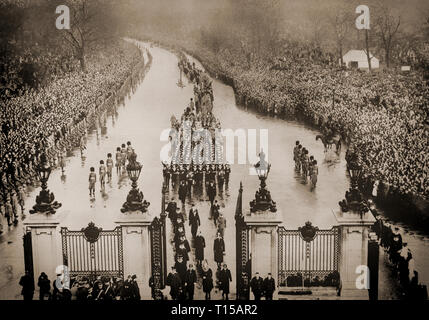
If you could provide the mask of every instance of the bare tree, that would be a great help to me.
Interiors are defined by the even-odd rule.
[[[377,33],[381,41],[382,46],[384,50],[386,67],[389,68],[391,60],[391,51],[393,47],[394,41],[399,29],[401,22],[401,16],[396,17],[392,14],[390,9],[385,6],[379,8],[378,13],[375,20],[376,22]]]
[[[369,50],[370,46],[369,30],[367,29],[365,29],[365,48],[368,64],[368,71],[370,72],[372,71],[371,60],[372,58]]]
[[[232,7],[234,11],[234,17],[236,20],[232,22],[240,33],[240,38],[248,39],[249,43],[249,48],[252,48],[252,53],[260,56],[263,54],[274,54],[274,52],[277,48],[277,43],[279,39],[280,4],[279,0],[237,0],[233,2]]]
[[[350,28],[350,21],[352,21],[351,13],[350,9],[341,8],[336,10],[334,16],[331,20],[331,22],[334,32],[336,45],[337,47],[339,58],[341,62],[341,67],[343,64],[343,53],[344,45],[348,35]]]
[[[80,62],[82,71],[86,71],[86,58],[87,50],[96,43],[112,36],[113,35],[108,33],[113,31],[109,27],[109,2],[96,0],[68,0],[67,3],[70,9],[70,29],[63,32],[64,38],[70,45]]]

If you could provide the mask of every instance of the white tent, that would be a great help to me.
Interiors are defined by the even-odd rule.
[[[368,69],[368,62],[367,58],[366,51],[362,50],[349,50],[343,57],[343,61],[348,68],[367,69]],[[371,64],[371,68],[374,69],[378,69],[379,67],[379,60],[370,53]],[[339,63],[341,64],[341,59]]]

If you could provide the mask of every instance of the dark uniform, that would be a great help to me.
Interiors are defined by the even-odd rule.
[[[260,300],[263,293],[263,279],[260,277],[257,278],[256,275],[251,281],[250,286],[255,297],[255,300]]]
[[[264,293],[265,291],[265,296],[266,300],[272,300],[274,291],[275,291],[275,281],[272,277],[270,278],[266,277],[263,284]]]
[[[191,269],[189,270],[187,270],[185,277],[186,288],[186,292],[189,300],[193,300],[194,294],[194,284],[196,283],[197,279],[196,271]]]
[[[200,219],[199,214],[197,209],[192,208],[189,213],[189,224],[191,227],[191,233],[193,238],[195,238],[199,227],[201,223],[200,224]]]
[[[225,250],[225,244],[223,239],[221,238],[216,238],[214,241],[214,259],[217,264],[218,264],[218,268],[220,268],[220,264],[223,263],[224,254]]]
[[[198,235],[195,239],[195,258],[198,264],[202,264],[201,263],[202,260],[203,262],[204,258],[205,239],[202,235]]]
[[[211,205],[213,206],[213,202],[214,202],[216,195],[216,185],[212,182],[208,185],[207,192]]]
[[[32,300],[33,298],[34,293],[35,289],[34,282],[33,278],[27,273],[23,276],[22,276],[19,283],[22,287],[21,295],[22,294],[24,298],[24,300]]]
[[[169,287],[170,285],[170,294],[173,300],[177,300],[177,298],[178,298],[182,288],[182,283],[178,273],[174,272],[176,273],[169,273],[168,277],[167,275],[166,283]]]
[[[229,269],[222,269],[220,272],[219,276],[220,288],[222,291],[222,297],[228,300],[228,295],[230,290],[229,286],[232,279],[231,273]]]
[[[188,191],[185,181],[181,181],[179,187],[179,199],[181,200],[182,204],[185,204],[186,198]]]

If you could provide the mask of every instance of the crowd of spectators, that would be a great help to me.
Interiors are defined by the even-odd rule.
[[[98,114],[100,106],[105,105],[107,100],[114,104],[114,95],[131,74],[138,64],[142,62],[142,52],[134,45],[121,40],[113,44],[106,50],[88,55],[87,62],[87,69],[84,73],[79,69],[69,72],[64,72],[45,85],[38,88],[27,89],[23,92],[7,99],[3,95],[1,99],[7,103],[0,108],[0,207],[5,208],[2,213],[6,216],[11,215],[6,208],[13,208],[13,194],[22,194],[24,188],[34,182],[36,175],[36,169],[42,153],[46,154],[50,163],[54,164],[63,157],[65,151],[81,145],[81,139],[85,136],[87,123],[91,117]]]
[[[210,72],[233,85],[239,102],[262,113],[285,118],[303,118],[312,124],[322,128],[328,125],[333,127],[329,129],[339,133],[362,154],[364,176],[373,181],[380,180],[383,185],[404,195],[415,195],[427,199],[429,195],[429,158],[427,150],[429,145],[429,97],[429,88],[419,73],[400,74],[394,71],[383,71],[370,73],[336,67],[316,51],[304,50],[297,44],[284,48],[282,56],[268,59],[254,55],[246,55],[239,49],[223,49],[215,53],[193,42],[185,40],[175,41],[161,37],[160,41],[185,48],[200,60]]]
[[[379,218],[373,228],[380,240],[380,244],[386,252],[395,274],[398,276],[404,297],[413,300],[427,300],[427,287],[419,282],[419,274],[415,267],[415,263],[413,255],[407,243],[403,241],[401,233],[399,232],[399,228],[392,226],[388,223]]]
[[[60,274],[57,275],[58,279],[50,280],[43,271],[38,278],[37,285],[39,288],[39,300],[66,301],[74,300],[83,301],[105,301],[120,300],[137,301],[141,299],[139,288],[136,275],[129,275],[125,280],[121,277],[99,276],[95,278],[87,276],[80,276],[74,277],[68,281]],[[35,289],[34,281],[28,272],[22,276],[19,283],[22,288],[21,294],[24,296],[24,300],[33,300]]]
[[[22,95],[32,88],[36,89],[70,72],[76,71],[80,68],[79,63],[71,54],[65,54],[54,48],[49,48],[36,44],[30,48],[26,48],[8,52],[0,57],[0,94],[3,98],[8,99]]]

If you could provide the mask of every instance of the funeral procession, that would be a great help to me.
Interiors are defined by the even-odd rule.
[[[429,1],[423,0],[137,0],[0,0],[0,266],[0,300],[91,301],[178,301],[167,310],[171,316],[258,315],[258,302],[266,300],[311,300],[364,301],[387,300],[423,301],[428,299],[429,273]],[[217,305],[188,304],[193,300],[218,300]],[[245,301],[231,306],[225,300]]]

